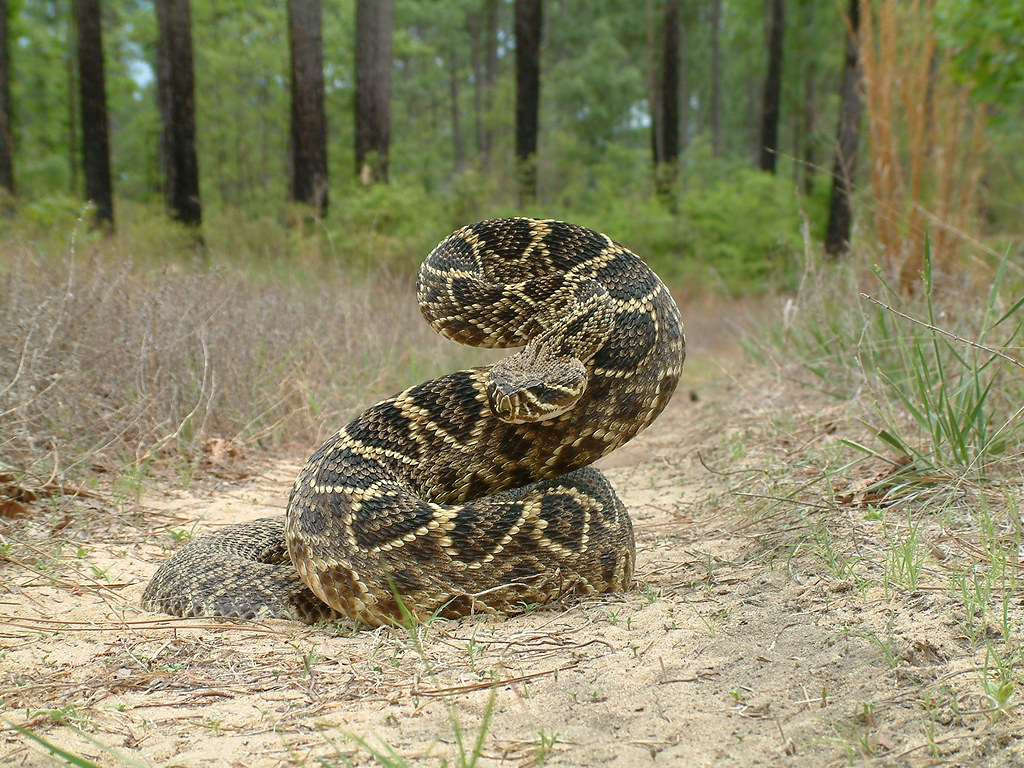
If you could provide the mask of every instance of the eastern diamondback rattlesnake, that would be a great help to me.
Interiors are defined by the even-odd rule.
[[[422,314],[441,335],[462,343],[487,347],[523,347],[496,364],[452,373],[410,388],[369,408],[322,445],[296,478],[286,516],[237,525],[189,543],[160,567],[144,594],[144,607],[184,616],[280,617],[311,621],[343,615],[373,625],[437,615],[452,617],[478,612],[512,613],[568,595],[623,590],[631,584],[635,546],[629,516],[603,475],[589,465],[647,427],[665,407],[676,386],[685,355],[682,322],[676,305],[659,278],[634,254],[598,232],[560,222],[523,218],[479,222],[455,232],[437,246],[420,269],[417,291]]]

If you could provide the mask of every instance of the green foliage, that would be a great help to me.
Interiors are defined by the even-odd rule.
[[[30,198],[41,195],[71,192],[71,170],[75,157],[69,143],[77,116],[72,109],[74,102],[69,100],[69,84],[74,82],[71,73],[72,59],[69,49],[70,3],[39,2],[26,1],[11,5],[9,34],[11,41],[11,94],[13,105],[12,127],[17,154],[16,174],[20,192]]]
[[[482,4],[468,0],[397,0],[395,15],[391,177],[402,189],[376,201],[386,206],[370,212],[375,198],[360,195],[352,184],[354,2],[347,0],[323,7],[323,26],[332,216],[325,226],[349,234],[369,218],[374,234],[405,240],[388,222],[419,209],[419,222],[442,208],[438,233],[481,215],[515,212],[511,168],[514,89],[511,3],[498,2],[497,61],[493,91],[483,92],[480,81],[486,34]],[[630,0],[571,1],[550,5],[546,18],[542,97],[541,199],[545,205],[597,218],[623,190],[642,199],[650,196],[647,39],[654,16]],[[286,185],[289,113],[287,27],[284,5],[266,0],[255,2],[192,0],[199,166],[208,240],[218,236],[209,225],[212,220],[281,218]],[[73,40],[69,8],[43,0],[23,0],[12,7],[14,118],[17,175],[22,196],[28,203],[63,194],[81,195]],[[111,0],[103,5],[113,171],[119,212],[124,201],[158,203],[163,180],[157,155],[159,131],[155,89],[156,20],[151,1]],[[758,77],[761,4],[755,0],[726,3],[722,45],[743,50],[725,54],[724,93],[744,94]],[[684,47],[691,70],[687,141],[706,133],[706,43],[700,29],[707,19],[691,9],[684,15],[690,44]],[[732,98],[725,105],[728,154],[747,163],[750,135],[747,104]],[[489,155],[481,154],[482,130],[493,142]],[[822,15],[810,14],[823,35]],[[414,238],[417,251],[427,238]]]
[[[798,202],[774,176],[751,169],[744,169],[730,175],[718,177],[707,187],[687,193],[681,198],[682,219],[693,238],[692,256],[714,274],[731,291],[757,291],[767,284],[786,284],[791,280],[800,246]]]
[[[801,245],[800,200],[787,180],[756,170],[714,160],[702,155],[704,144],[694,147],[691,158],[681,171],[675,190],[678,212],[674,212],[651,193],[651,179],[630,174],[631,165],[612,161],[574,166],[583,170],[564,183],[557,203],[517,213],[563,218],[602,231],[636,251],[669,283],[690,282],[728,294],[739,295],[792,286]]]
[[[0,222],[0,233],[9,234],[16,231],[34,240],[52,233],[61,233],[62,246],[67,244],[67,236],[73,229],[76,221],[86,208],[81,201],[66,194],[55,193],[27,201],[20,209],[17,222],[8,220]]]
[[[938,0],[935,9],[937,28],[942,42],[951,55],[953,63],[960,76],[973,84],[975,97],[984,102],[1010,107],[1013,113],[1019,113],[1019,107],[1024,101],[1024,15],[1018,0]]]
[[[363,190],[353,181],[354,2],[326,3],[322,14],[332,207],[313,237],[299,225],[304,214],[285,206],[289,128],[289,62],[285,6],[270,0],[192,0],[198,142],[206,251],[197,254],[258,254],[262,260],[299,252],[362,267],[378,263],[409,270],[444,233],[479,217],[528,214],[572,219],[609,233],[644,254],[669,281],[700,280],[737,294],[791,286],[803,210],[813,237],[823,231],[829,177],[817,173],[804,200],[796,193],[804,157],[829,165],[842,25],[840,6],[795,0],[787,30],[782,158],[777,179],[751,171],[763,64],[763,3],[758,0],[726,0],[721,20],[723,157],[710,158],[709,4],[683,4],[683,150],[674,201],[655,200],[650,163],[650,42],[659,20],[657,8],[625,0],[566,0],[546,5],[542,82],[539,200],[527,209],[517,205],[512,164],[514,95],[512,3],[497,2],[496,68],[492,91],[482,79],[487,35],[484,4],[470,0],[396,0],[390,189]],[[64,242],[80,211],[81,184],[70,12],[66,4],[21,0],[11,6],[13,112],[21,219],[8,233]],[[152,1],[112,0],[104,3],[107,85],[119,226],[142,240],[133,257],[171,258],[179,247],[191,253],[190,238],[158,222],[162,182],[157,153],[159,132],[155,88],[156,21]],[[936,21],[963,74],[977,79],[977,92],[1013,115],[1021,80],[1021,20],[1009,1],[943,0],[937,4]],[[1011,227],[1016,221],[1015,159],[1020,134],[1007,123],[989,145],[994,169],[986,176],[991,222]]]
[[[111,135],[111,170],[119,194],[134,200],[159,200],[162,182],[158,153],[159,122],[155,95],[154,68],[156,45],[156,14],[150,4],[134,0],[104,3],[104,35],[106,87]]]
[[[467,222],[454,220],[449,209],[450,197],[431,195],[422,187],[401,185],[379,185],[366,189],[352,185],[338,223],[330,222],[328,227],[338,234],[332,238],[346,263],[372,270],[382,264],[395,266],[407,272],[413,271],[434,246],[449,232]]]
[[[580,145],[581,163],[599,161],[606,151],[620,145],[647,149],[649,121],[646,112],[646,60],[636,54],[646,46],[646,13],[637,12],[636,4],[613,0],[573,0],[548,6],[547,24],[550,55],[548,59],[549,76],[543,93],[545,112],[550,115],[546,128],[570,133]]]
[[[202,193],[206,201],[255,207],[286,200],[287,180],[286,168],[289,124],[287,21],[285,3],[252,2],[193,3],[193,41],[195,53],[197,123],[200,171],[203,175]]]
[[[988,124],[985,145],[985,194],[984,208],[987,230],[999,233],[1016,233],[1019,229],[1022,191],[1019,179],[1024,171],[1024,159],[1019,151],[1022,139],[1021,128],[1024,115],[1024,14],[1019,0],[938,0],[935,6],[936,34],[944,53],[948,54],[954,77],[970,85],[972,98],[976,103],[986,105],[985,118]]]

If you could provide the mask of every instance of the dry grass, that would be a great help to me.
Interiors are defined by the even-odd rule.
[[[374,397],[469,362],[473,355],[438,337],[418,315],[411,276],[346,277],[329,259],[291,257],[272,263],[193,265],[176,260],[162,267],[138,267],[109,242],[80,243],[61,256],[47,256],[26,245],[8,245],[0,255],[0,366],[0,465],[37,478],[35,485],[61,477],[79,478],[91,464],[140,466],[163,457],[193,459],[204,439],[219,436],[265,447],[298,441],[312,445]]]

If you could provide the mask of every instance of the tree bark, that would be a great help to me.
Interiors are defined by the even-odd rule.
[[[319,217],[325,214],[328,206],[328,177],[326,116],[324,98],[324,83],[321,0],[288,0],[288,18],[291,61],[291,85],[290,196],[292,200],[310,205]]]
[[[805,95],[803,109],[802,132],[802,145],[803,161],[801,165],[801,173],[802,187],[805,194],[810,195],[813,191],[814,182],[817,166],[815,147],[816,100],[815,95],[816,69],[813,60],[807,64],[805,83]]]
[[[832,174],[832,185],[825,243],[825,251],[829,256],[838,257],[848,251],[853,217],[851,196],[853,176],[856,168],[859,139],[859,127],[863,106],[859,92],[861,72],[858,50],[858,36],[860,23],[859,0],[850,0],[847,23],[843,72],[840,96],[840,110],[836,154]]]
[[[651,126],[650,138],[653,161],[656,169],[661,152],[661,145],[662,137],[660,131],[662,123],[661,117],[660,86],[660,64],[658,38],[657,8],[653,2],[648,2],[646,26],[648,91],[647,95]]]
[[[768,0],[769,22],[767,41],[767,63],[761,117],[760,146],[760,169],[775,173],[776,167],[779,127],[784,27],[784,0]]]
[[[0,185],[6,192],[8,199],[3,202],[2,206],[8,213],[12,211],[11,203],[16,191],[13,167],[13,148],[10,85],[10,65],[8,15],[8,0],[0,0]]]
[[[722,0],[711,0],[711,74],[710,123],[713,155],[717,157],[721,156],[723,147],[721,123],[722,100],[721,93],[721,83],[722,77],[720,36],[721,28]]]
[[[355,141],[357,174],[364,186],[387,181],[390,137],[390,114],[392,53],[393,0],[356,0],[356,107],[355,112],[356,132]]]
[[[538,144],[539,122],[540,57],[542,34],[542,0],[515,0],[515,21],[514,25],[516,74],[515,149],[521,201],[533,200],[536,196],[536,157]]]
[[[652,140],[655,170],[655,184],[658,193],[662,195],[670,193],[675,177],[679,148],[679,18],[680,0],[664,0],[661,35],[657,43],[655,86],[656,109],[652,113]]]
[[[82,135],[82,152],[86,186],[86,198],[94,207],[95,224],[105,228],[112,228],[114,219],[110,165],[109,138],[100,11],[100,0],[72,0],[77,36],[77,44]]]
[[[189,0],[160,0],[155,3],[158,24],[157,72],[158,100],[162,123],[161,140],[161,163],[166,181],[165,196],[171,218],[191,226],[199,226],[202,220],[196,147],[193,59]]]

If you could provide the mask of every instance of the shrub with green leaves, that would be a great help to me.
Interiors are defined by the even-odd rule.
[[[784,285],[792,282],[801,245],[797,196],[774,176],[756,170],[744,169],[714,179],[708,184],[687,190],[680,198],[682,224],[690,234],[692,246],[691,257],[713,273],[730,292],[759,292],[768,284]]]

